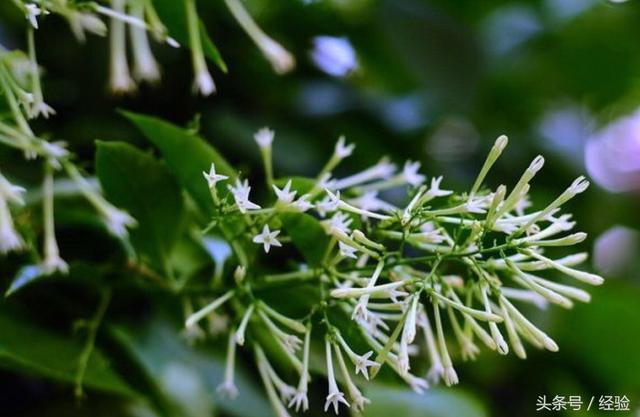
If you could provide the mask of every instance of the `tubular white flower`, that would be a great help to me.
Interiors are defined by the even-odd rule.
[[[289,353],[292,354],[299,350],[302,344],[302,342],[297,336],[289,334],[280,329],[261,309],[257,309],[257,313],[269,329],[274,337],[279,341],[280,341],[285,350]]]
[[[302,411],[307,411],[309,407],[307,394],[308,390],[308,379],[309,375],[308,371],[309,365],[310,338],[311,334],[311,326],[308,325],[305,332],[305,337],[304,341],[302,370],[300,374],[300,380],[295,394],[287,406],[290,407],[295,406],[296,412],[298,412],[302,407]]]
[[[452,307],[449,305],[445,308],[447,308],[447,313],[449,317],[456,338],[460,346],[461,355],[464,361],[470,360],[474,360],[479,353],[479,348],[473,343],[472,338],[473,333],[470,333],[470,335],[465,334],[460,325],[456,317]]]
[[[361,355],[356,354],[347,343],[339,332],[337,332],[336,337],[337,341],[346,353],[352,363],[355,367],[355,371],[356,375],[360,373],[365,377],[365,379],[369,380],[369,375],[368,368],[376,369],[380,366],[378,363],[369,359],[373,354],[373,350]]]
[[[244,314],[237,330],[235,333],[235,340],[238,345],[243,346],[245,341],[245,335],[247,326],[252,316],[255,306],[253,303],[247,309]]]
[[[272,130],[267,127],[263,127],[257,131],[254,135],[254,139],[260,148],[270,148],[273,142],[275,134],[273,130]]]
[[[229,300],[234,294],[234,290],[230,290],[225,293],[221,296],[215,299],[210,303],[206,306],[194,313],[188,316],[185,322],[185,327],[188,329],[193,327],[199,321],[206,317],[212,312]]]
[[[491,334],[496,346],[498,353],[505,355],[509,352],[508,346],[502,335],[495,322],[489,322],[489,326]],[[479,288],[483,304],[487,313],[491,313],[491,308],[488,297],[487,293],[487,289],[486,285],[480,285]]]
[[[271,246],[280,247],[283,245],[276,239],[280,232],[279,230],[270,231],[269,227],[265,224],[261,233],[253,237],[252,241],[257,244],[262,244],[264,249],[265,253],[268,253],[271,247]]]
[[[339,390],[335,377],[332,358],[332,352],[331,343],[327,336],[325,339],[326,364],[327,370],[328,393],[324,407],[325,413],[332,404],[333,406],[335,414],[339,414],[339,403],[344,403],[348,408],[350,405],[346,400],[343,393]]]
[[[490,170],[493,165],[500,156],[506,147],[508,143],[508,139],[506,135],[502,135],[497,138],[484,163],[473,185],[469,194],[470,200],[480,188],[487,174]]]
[[[236,345],[233,328],[229,336],[227,348],[227,353],[224,377],[223,382],[215,389],[220,395],[227,396],[232,399],[236,398],[238,394],[238,390],[234,382],[234,375],[235,353]]]
[[[526,359],[527,355],[523,345],[519,337],[515,327],[505,303],[504,302],[504,297],[499,297],[498,300],[500,309],[504,318],[505,327],[507,331],[507,335],[514,353],[521,359]]]
[[[206,97],[214,93],[216,89],[213,79],[208,69],[204,55],[200,33],[200,23],[198,19],[195,0],[186,0],[185,4],[187,19],[187,24],[194,76],[194,91]]]
[[[113,93],[120,94],[132,92],[136,90],[136,85],[129,72],[129,67],[127,59],[126,42],[126,28],[124,22],[116,17],[112,17],[110,25],[110,49],[111,53],[110,72],[110,88]],[[125,15],[125,0],[111,0],[111,4],[112,10],[116,13]]]
[[[293,56],[277,42],[264,33],[260,27],[258,26],[239,0],[224,0],[232,14],[240,25],[256,44],[264,55],[269,61],[277,74],[283,74],[292,70],[295,66],[295,60]]]
[[[360,297],[356,306],[353,311],[352,318],[360,318],[366,320],[368,315],[367,304],[370,297],[370,293],[364,292]],[[379,277],[384,267],[384,261],[380,260],[377,265],[373,273],[366,286],[365,290],[374,288]],[[335,297],[333,290],[330,294]]]
[[[340,136],[335,146],[334,155],[338,160],[342,160],[350,156],[353,152],[355,148],[355,144],[346,144],[346,140],[344,136]]]
[[[432,301],[434,313],[434,318],[436,325],[436,330],[438,347],[443,368],[442,377],[448,387],[449,386],[454,385],[458,383],[458,376],[452,365],[444,336],[443,328],[440,316],[440,308],[436,299],[432,297]]]
[[[536,339],[538,340],[543,347],[550,351],[555,352],[559,349],[555,341],[534,325],[518,310],[507,300],[503,296],[500,300],[504,304],[511,315],[515,323],[520,325]]]
[[[368,398],[364,397],[351,378],[345,362],[344,358],[340,349],[337,345],[334,345],[336,355],[338,362],[340,368],[347,387],[347,391],[353,407],[354,412],[359,413],[364,409],[365,405],[371,402]]]
[[[329,197],[332,204],[337,204],[337,208],[340,209],[357,214],[359,214],[364,217],[368,217],[375,218],[381,220],[387,220],[392,218],[388,215],[384,215],[359,208],[351,205],[340,199],[339,191],[337,195],[332,193],[329,189],[325,189],[325,191]]]
[[[580,281],[593,285],[601,285],[604,281],[604,279],[598,275],[586,272],[573,269],[562,264],[545,257],[533,251],[529,250],[525,253],[539,260],[545,264],[556,269],[557,270]]]
[[[129,26],[133,50],[134,67],[133,71],[135,79],[139,81],[145,80],[152,83],[157,82],[160,78],[160,68],[152,53],[147,34],[147,29],[132,25]],[[130,3],[130,11],[132,16],[141,20],[144,19],[145,4],[144,0],[136,1]]]
[[[306,333],[306,327],[300,322],[285,316],[278,312],[272,308],[267,304],[263,302],[259,302],[259,308],[263,311],[270,317],[292,330],[299,333]]]
[[[266,363],[266,357],[260,347],[256,346],[255,348],[256,358],[259,373],[263,382],[268,397],[272,407],[278,417],[290,417],[290,415],[281,401],[277,394],[269,373],[268,367]]]
[[[336,181],[333,187],[336,190],[340,190],[348,188],[378,179],[387,179],[395,172],[395,165],[391,164],[386,158],[383,158],[375,165],[361,172]]]
[[[530,181],[543,166],[545,161],[541,155],[538,155],[531,163],[529,167],[525,171],[501,206],[498,211],[497,216],[499,218],[512,209],[520,198],[528,192]]]
[[[43,191],[43,213],[44,235],[44,253],[43,268],[48,273],[60,272],[64,274],[68,273],[68,264],[59,256],[59,250],[55,235],[54,214],[54,201],[53,178],[52,169],[49,165],[45,167],[45,176],[42,189]]]

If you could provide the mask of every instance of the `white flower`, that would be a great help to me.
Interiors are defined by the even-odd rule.
[[[194,81],[193,88],[194,92],[199,93],[203,96],[208,96],[212,94],[216,91],[216,87],[213,78],[206,67],[197,72]]]
[[[210,188],[211,188],[215,187],[218,182],[221,181],[228,179],[228,177],[224,175],[218,174],[216,173],[215,169],[215,165],[216,164],[212,163],[209,172],[203,171],[203,175],[206,180],[209,187]]]
[[[358,66],[355,52],[351,44],[347,38],[334,37],[330,36],[316,36],[313,40],[313,49],[310,54],[311,58],[316,66],[327,74],[337,77],[343,77],[348,75],[354,71]]]
[[[238,390],[234,382],[234,381],[225,379],[222,383],[217,386],[216,390],[222,397],[226,396],[231,399],[235,399],[238,394]]]
[[[341,160],[351,155],[355,148],[354,144],[345,145],[345,136],[340,136],[335,146],[334,154],[337,158]]]
[[[457,374],[455,370],[452,366],[448,366],[444,368],[443,377],[444,381],[447,386],[455,385],[459,382]]]
[[[49,159],[54,161],[59,159],[69,157],[69,152],[66,148],[66,142],[60,141],[53,142],[43,141],[41,145],[44,151],[47,155]]]
[[[414,375],[408,373],[402,377],[410,386],[412,390],[418,394],[423,394],[429,388],[429,384],[425,379],[417,377]]]
[[[23,193],[27,190],[23,187],[15,185],[10,182],[0,173],[0,198],[4,197],[6,201],[19,205],[24,205],[24,201],[21,195]]]
[[[305,212],[314,207],[313,203],[312,203],[307,200],[311,197],[310,194],[305,194],[293,203],[293,207],[297,210],[301,212]]]
[[[357,249],[340,241],[338,242],[339,246],[340,255],[346,258],[350,258],[357,259],[356,253]]]
[[[396,209],[396,207],[386,201],[382,200],[377,197],[378,193],[377,191],[367,191],[361,196],[355,199],[350,200],[350,203],[358,207],[362,210],[369,211],[392,211]]]
[[[326,196],[324,199],[316,203],[316,210],[321,217],[325,217],[329,213],[336,211],[338,207],[338,201],[330,196]]]
[[[332,234],[341,233],[348,234],[350,231],[349,226],[353,220],[346,214],[341,212],[337,212],[328,220],[324,220],[321,222],[327,234]]]
[[[274,139],[275,132],[267,127],[263,127],[257,131],[254,135],[254,139],[260,148],[267,148],[271,146]]]
[[[107,206],[103,213],[105,222],[107,227],[112,234],[118,237],[126,237],[128,233],[127,230],[128,227],[135,227],[138,222],[125,211],[116,208],[112,206]]]
[[[413,186],[417,186],[422,184],[425,180],[425,176],[418,172],[421,165],[419,161],[413,162],[408,160],[403,167],[403,176],[406,182]]]
[[[36,100],[33,104],[29,112],[29,116],[32,118],[35,118],[41,115],[46,119],[51,115],[55,115],[56,111],[50,106],[42,100]]]
[[[246,179],[242,183],[239,178],[236,181],[235,187],[229,185],[228,187],[232,194],[234,198],[236,204],[240,212],[244,214],[247,210],[251,210],[260,209],[260,206],[250,201],[249,200],[249,195],[251,188],[248,183]]]
[[[93,14],[84,12],[72,11],[67,17],[72,31],[79,41],[84,41],[85,37],[84,30],[99,36],[105,36],[107,33],[107,27],[103,21]]]
[[[306,389],[304,390],[296,390],[295,394],[288,404],[288,407],[295,407],[296,412],[300,411],[300,408],[302,408],[302,411],[307,411],[309,407],[307,393]]]
[[[278,200],[278,204],[287,205],[291,204],[294,200],[294,199],[298,191],[291,191],[292,180],[289,179],[285,186],[281,190],[275,185],[272,186],[276,195]]]
[[[29,3],[25,5],[26,17],[29,22],[33,27],[33,28],[38,29],[38,22],[36,17],[42,15],[48,15],[49,11],[39,7],[33,3]]]
[[[327,172],[328,173],[325,173],[320,177],[316,186],[322,189],[326,189],[333,190],[335,186],[336,182],[336,180],[331,178],[331,173]]]
[[[283,245],[275,238],[280,234],[280,230],[270,231],[269,226],[265,224],[261,233],[253,237],[253,242],[257,244],[262,244],[264,248],[265,253],[268,253],[272,245],[273,246],[280,247]]]
[[[291,71],[295,66],[295,59],[282,45],[267,36],[265,36],[259,41],[258,46],[265,56],[270,62],[274,71],[278,74],[284,74]]]
[[[111,17],[110,42],[110,88],[115,94],[128,93],[136,90],[136,86],[134,81],[130,76],[127,58],[126,43],[126,33],[125,22],[115,17]],[[111,0],[112,10],[117,14],[125,14],[125,0]]]
[[[58,253],[52,253],[47,255],[43,261],[42,265],[44,270],[49,273],[59,272],[63,274],[67,274],[69,270],[68,264],[60,257]]]
[[[442,176],[435,178],[431,178],[430,188],[428,189],[427,194],[431,196],[432,197],[439,197],[451,195],[454,192],[450,190],[442,190],[440,187],[443,177]]]
[[[486,209],[488,204],[489,204],[491,199],[486,197],[474,198],[469,199],[464,205],[465,210],[469,213],[473,213],[480,214],[486,213]]]
[[[15,230],[10,211],[4,196],[0,193],[0,254],[5,254],[11,251],[22,249],[23,245],[22,239]]]
[[[370,351],[362,355],[355,355],[354,362],[356,375],[361,372],[366,379],[369,380],[368,368],[370,367],[373,369],[380,367],[378,363],[369,359],[374,352]]]
[[[351,407],[346,400],[344,394],[339,390],[335,376],[333,366],[331,344],[328,338],[325,342],[326,356],[327,376],[329,393],[328,393],[324,407],[325,413],[332,404],[333,406],[335,414],[339,414],[339,403],[344,403],[347,407]]]

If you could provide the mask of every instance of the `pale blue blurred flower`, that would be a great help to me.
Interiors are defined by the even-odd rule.
[[[354,71],[358,65],[355,51],[348,39],[343,37],[322,36],[318,36],[313,39],[313,48],[310,54],[312,61],[319,69],[328,74],[337,77],[345,77]]]

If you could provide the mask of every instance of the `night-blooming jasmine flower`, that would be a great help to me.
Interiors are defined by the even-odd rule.
[[[357,249],[340,241],[339,243],[338,241],[340,255],[344,257],[345,258],[350,258],[357,259],[356,253]]]
[[[334,345],[336,355],[338,362],[340,368],[344,379],[346,383],[347,389],[351,403],[353,407],[354,412],[359,413],[364,409],[365,405],[371,402],[368,398],[364,397],[353,381],[350,375],[345,362],[344,358],[340,349],[337,345]]]
[[[185,6],[187,18],[187,25],[193,70],[195,75],[193,87],[194,91],[199,93],[203,96],[208,96],[216,91],[215,83],[208,69],[203,50],[201,37],[200,33],[201,29],[197,13],[195,0],[186,0],[184,4]]]
[[[215,187],[218,182],[228,179],[228,176],[217,174],[215,169],[215,165],[216,164],[212,163],[209,172],[203,171],[203,175],[210,189]]]
[[[436,327],[438,346],[440,352],[443,369],[443,372],[442,376],[445,383],[448,386],[454,385],[458,383],[458,376],[452,364],[446,344],[444,334],[442,323],[440,316],[440,309],[436,299],[432,298],[433,302],[434,316]],[[490,322],[491,325],[496,323]]]
[[[295,60],[293,56],[277,42],[271,38],[258,26],[239,0],[225,0],[228,7],[232,14],[240,25],[256,44],[260,49],[263,54],[270,62],[274,70],[278,74],[283,74],[292,70],[295,65]]]
[[[111,60],[110,65],[110,87],[113,93],[128,93],[134,91],[136,87],[135,83],[130,75],[127,58],[126,43],[126,29],[125,24],[120,18],[111,17],[110,42]],[[114,12],[120,14],[125,14],[125,0],[111,0],[111,5]]]
[[[260,206],[248,200],[251,188],[247,180],[242,181],[238,178],[236,182],[235,186],[228,186],[234,198],[236,205],[241,213],[245,213],[250,210],[260,209]]]
[[[377,179],[387,179],[395,172],[395,165],[391,163],[385,158],[383,158],[375,165],[361,172],[339,180],[337,180],[333,188],[337,190],[345,189]]]
[[[233,330],[232,330],[229,336],[227,349],[227,353],[224,377],[223,381],[216,389],[217,392],[223,396],[227,396],[231,399],[237,398],[238,390],[234,382],[234,374],[235,352],[236,343],[234,336],[235,334]]]
[[[444,190],[440,188],[441,183],[444,177],[442,176],[435,178],[431,178],[430,186],[427,191],[427,195],[428,195],[432,198],[437,197],[441,197],[450,195],[454,192],[450,190]]]
[[[421,164],[417,161],[413,162],[408,160],[403,167],[403,175],[406,182],[413,186],[418,186],[422,184],[425,180],[425,176],[419,173],[419,171]]]
[[[130,31],[133,50],[134,68],[134,75],[138,81],[144,80],[152,83],[160,80],[160,71],[159,66],[152,53],[147,34],[147,29],[134,25],[130,25]],[[130,3],[130,12],[133,17],[143,20],[145,11],[145,1],[135,1]]]
[[[347,407],[351,407],[344,397],[344,393],[341,392],[338,387],[333,368],[332,351],[331,343],[327,337],[325,340],[326,364],[327,369],[328,393],[324,407],[325,413],[332,404],[333,406],[335,414],[339,414],[339,403],[344,403]]]
[[[337,159],[341,160],[351,155],[355,148],[355,144],[346,144],[344,136],[340,136],[335,146],[334,154]]]
[[[308,372],[311,328],[310,325],[306,328],[303,352],[303,361],[300,379],[299,383],[294,396],[289,403],[288,407],[295,406],[296,412],[300,411],[300,407],[303,411],[307,411],[309,407],[307,394],[308,390],[308,380],[309,376]]]
[[[309,202],[310,194],[306,194],[302,196],[292,204],[293,208],[301,212],[305,212],[314,207],[313,203]]]
[[[0,254],[5,254],[11,251],[19,250],[23,247],[23,243],[22,239],[16,231],[14,225],[8,205],[6,197],[3,193],[0,192]]]
[[[29,22],[33,27],[34,29],[38,29],[38,25],[37,16],[44,15],[48,15],[49,11],[46,10],[33,3],[29,3],[24,6],[25,7],[26,17]]]
[[[356,375],[360,373],[369,381],[369,375],[368,368],[374,369],[379,367],[378,363],[369,359],[373,355],[373,351],[370,351],[362,355],[359,355],[354,352],[344,339],[340,333],[337,333],[336,337],[340,345],[344,350],[352,363],[355,367],[355,371]]]
[[[246,328],[253,313],[255,306],[253,303],[247,309],[244,314],[241,321],[239,326],[235,334],[235,340],[237,344],[241,346],[244,345]]]
[[[259,372],[267,393],[267,395],[272,406],[278,417],[290,417],[290,416],[277,394],[271,377],[269,374],[269,366],[265,355],[260,346],[255,346],[255,351],[257,362]]]
[[[297,191],[291,191],[292,180],[290,178],[283,188],[279,189],[275,184],[272,187],[277,197],[277,204],[285,206],[290,205],[294,201]]]
[[[257,144],[261,148],[271,147],[274,139],[275,132],[267,127],[263,127],[257,131],[254,135],[254,139]]]
[[[253,237],[253,242],[257,244],[262,244],[264,248],[265,253],[268,253],[271,247],[272,246],[281,247],[282,245],[276,238],[280,232],[279,230],[270,231],[269,227],[265,224],[261,233]]]
[[[137,225],[137,221],[125,211],[117,208],[109,204],[102,213],[104,217],[105,223],[109,231],[114,235],[122,238],[127,236],[128,234],[127,228],[134,227]]]
[[[349,200],[351,204],[365,211],[383,211],[390,212],[397,209],[395,206],[377,197],[378,192],[374,190],[375,191],[368,191],[358,198]]]

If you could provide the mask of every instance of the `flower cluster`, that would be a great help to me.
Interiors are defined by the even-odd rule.
[[[475,359],[483,346],[504,356],[511,351],[520,358],[526,358],[525,341],[535,348],[558,351],[556,342],[522,313],[519,303],[528,303],[542,308],[552,303],[568,309],[576,302],[588,302],[591,296],[584,290],[543,276],[552,270],[586,284],[601,285],[602,277],[574,268],[588,257],[583,252],[557,258],[553,250],[583,242],[586,233],[568,233],[575,225],[570,215],[559,212],[564,204],[590,185],[582,176],[574,181],[563,193],[540,209],[532,209],[528,194],[532,180],[545,162],[541,156],[536,157],[509,192],[504,184],[491,191],[483,186],[486,176],[509,142],[505,136],[498,137],[469,192],[460,194],[444,188],[442,176],[429,178],[420,173],[420,163],[408,161],[399,169],[385,158],[361,172],[342,178],[333,177],[334,168],[355,150],[341,136],[329,161],[315,179],[274,179],[270,160],[274,132],[264,128],[254,135],[264,160],[267,184],[274,194],[264,204],[251,201],[249,180],[217,174],[215,164],[204,174],[217,211],[207,231],[214,231],[229,242],[239,263],[232,281],[222,285],[222,294],[186,318],[186,329],[193,335],[200,319],[221,317],[224,310],[231,318],[225,379],[218,391],[234,398],[238,393],[234,381],[235,347],[249,345],[272,406],[279,416],[289,416],[288,409],[308,410],[309,356],[312,349],[324,350],[328,390],[324,409],[338,413],[343,406],[359,412],[369,401],[358,386],[360,374],[367,380],[376,376],[385,365],[419,393],[441,380],[448,386],[459,383],[452,359],[452,337],[463,360]],[[264,274],[259,257],[246,250],[255,244],[267,256],[300,243],[285,219],[293,216],[309,222],[304,234],[315,234],[311,225],[315,223],[322,236],[313,235],[323,255],[318,265],[300,264],[299,268],[277,274]],[[283,315],[259,296],[261,287],[283,284],[292,287],[313,283],[319,294],[300,318]],[[407,191],[407,200],[391,202],[383,198],[387,190],[400,187]],[[426,367],[414,366],[424,357],[428,358],[428,372],[413,371]],[[294,370],[298,381],[284,378]],[[231,233],[228,224],[234,224],[237,230]]]
[[[108,5],[104,5],[97,2],[69,2],[65,0],[14,0],[15,4],[22,10],[31,30],[39,28],[39,20],[50,14],[56,14],[67,20],[72,31],[78,40],[84,41],[87,32],[101,36],[109,35],[110,53],[110,75],[109,86],[112,92],[119,94],[135,92],[138,82],[154,83],[160,80],[161,74],[160,68],[152,52],[149,36],[159,43],[165,43],[172,47],[180,47],[178,41],[170,36],[167,28],[161,19],[151,0],[109,0]],[[245,8],[240,0],[224,0],[232,16],[255,43],[277,73],[282,74],[294,69],[295,59],[285,48],[262,31]],[[205,59],[205,49],[195,0],[184,0],[188,42],[194,74],[194,90],[206,97],[215,92],[216,88]],[[43,97],[35,95],[32,107],[41,107],[40,112],[46,115],[53,111],[41,102]],[[131,70],[128,59],[127,36],[130,42],[133,64]],[[218,64],[226,73],[226,66],[220,58]]]

